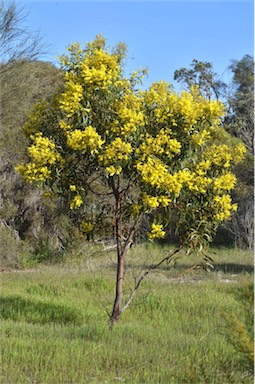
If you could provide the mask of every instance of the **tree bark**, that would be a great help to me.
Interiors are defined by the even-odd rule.
[[[122,313],[123,297],[123,284],[125,272],[125,257],[128,251],[132,244],[133,238],[135,231],[135,224],[130,229],[128,235],[125,241],[123,241],[122,224],[121,200],[122,198],[120,193],[118,189],[115,185],[113,179],[111,181],[111,186],[115,197],[116,205],[115,215],[114,219],[115,227],[115,236],[117,247],[117,270],[116,277],[115,294],[115,298],[111,316],[110,317],[110,324],[111,326],[119,320]]]
[[[121,216],[120,212],[121,206],[119,196],[114,195],[116,196],[116,202],[115,225],[115,234],[117,246],[117,273],[116,277],[115,298],[112,313],[110,321],[112,325],[119,320],[122,311],[123,291],[123,284],[125,269],[125,262],[124,257],[125,255],[122,248],[122,244],[121,221]]]

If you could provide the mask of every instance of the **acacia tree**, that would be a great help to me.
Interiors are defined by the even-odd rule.
[[[64,92],[36,106],[24,128],[25,132],[30,136],[31,144],[28,148],[29,161],[16,168],[28,181],[46,189],[48,193],[59,194],[68,201],[70,211],[79,211],[82,218],[80,224],[86,232],[92,231],[99,218],[111,216],[117,248],[117,267],[115,296],[110,323],[116,322],[132,300],[135,292],[141,283],[140,279],[126,304],[123,303],[123,285],[125,270],[125,260],[135,234],[144,216],[154,212],[153,219],[148,230],[148,239],[164,238],[166,231],[156,214],[159,208],[175,209],[178,213],[178,228],[182,246],[186,245],[190,248],[201,248],[209,242],[218,224],[231,216],[236,207],[231,202],[229,191],[234,187],[235,177],[231,172],[232,164],[241,161],[246,149],[239,141],[231,147],[219,142],[227,135],[220,126],[223,106],[220,102],[204,99],[195,88],[180,95],[173,92],[169,84],[164,82],[155,83],[146,91],[137,90],[141,72],[133,72],[129,77],[125,77],[122,64],[125,56],[125,47],[121,44],[111,51],[106,47],[106,43],[101,35],[83,49],[77,44],[69,46],[69,55],[62,56],[61,61],[66,72]],[[97,196],[93,214],[86,221],[91,195]],[[100,205],[100,198],[104,197],[104,204]],[[158,264],[170,258],[171,254]],[[142,277],[149,273],[150,268]]]

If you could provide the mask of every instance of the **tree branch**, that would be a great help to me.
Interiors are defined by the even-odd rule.
[[[149,267],[142,275],[139,279],[130,295],[130,296],[126,304],[122,309],[122,311],[123,313],[125,309],[126,310],[131,303],[140,285],[143,280],[151,271],[156,269],[162,264],[165,262],[170,261],[170,259],[182,249],[182,246],[179,247],[179,248],[174,251],[169,255],[164,258],[159,262],[156,264],[149,266]]]

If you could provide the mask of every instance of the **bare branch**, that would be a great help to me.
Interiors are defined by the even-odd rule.
[[[156,264],[149,266],[148,268],[142,275],[139,279],[131,293],[129,298],[126,304],[122,309],[122,313],[126,310],[131,303],[139,287],[143,280],[151,271],[156,269],[162,264],[165,262],[170,262],[171,258],[178,253],[179,253],[182,248],[182,246],[179,247],[179,248],[172,252],[167,256],[161,260],[161,261]]]

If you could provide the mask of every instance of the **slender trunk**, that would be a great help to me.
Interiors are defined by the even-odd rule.
[[[115,294],[115,298],[111,316],[110,319],[110,324],[112,325],[117,322],[120,318],[122,312],[123,296],[123,284],[125,272],[125,257],[132,243],[135,227],[131,229],[125,242],[122,242],[122,230],[121,223],[122,225],[121,198],[120,194],[114,183],[111,179],[111,186],[115,196],[116,206],[115,216],[114,220],[115,224],[115,235],[117,247],[117,270],[116,277]]]
[[[125,262],[123,254],[118,254],[117,275],[116,279],[115,298],[111,317],[110,321],[112,325],[119,320],[122,312],[123,292],[123,282],[125,270]]]
[[[116,203],[115,226],[115,234],[117,246],[117,273],[116,277],[115,298],[111,317],[110,321],[112,325],[117,321],[118,321],[121,315],[122,310],[123,292],[123,283],[125,270],[125,266],[124,253],[122,247],[122,240],[120,212],[120,208],[121,208],[119,199],[116,199]]]

